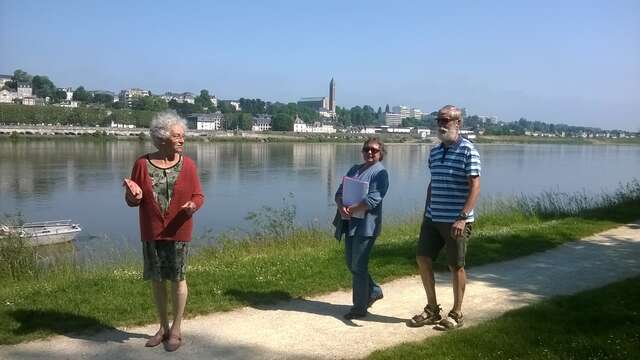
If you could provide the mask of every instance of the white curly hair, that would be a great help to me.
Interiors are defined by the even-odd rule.
[[[154,145],[158,148],[163,142],[170,138],[170,130],[177,125],[182,127],[185,132],[187,129],[186,121],[182,118],[174,111],[164,111],[156,115],[151,122],[150,127],[150,136]]]

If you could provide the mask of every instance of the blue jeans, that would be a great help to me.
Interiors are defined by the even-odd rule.
[[[359,314],[366,314],[370,298],[378,297],[382,294],[382,290],[378,284],[372,279],[368,271],[369,256],[376,239],[376,237],[365,237],[357,236],[347,236],[345,240],[345,253],[346,263],[348,268],[352,274],[352,291],[353,305],[351,312]]]

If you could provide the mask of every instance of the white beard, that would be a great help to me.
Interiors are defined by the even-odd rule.
[[[458,134],[457,131],[448,129],[444,127],[440,127],[437,132],[437,136],[439,140],[446,144],[452,144],[456,139]]]

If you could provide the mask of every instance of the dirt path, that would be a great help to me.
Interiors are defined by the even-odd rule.
[[[225,313],[218,313],[186,320],[183,326],[186,343],[175,353],[166,353],[161,346],[151,349],[143,347],[148,334],[155,333],[155,326],[122,329],[84,336],[58,336],[45,340],[10,346],[0,346],[0,358],[19,359],[83,358],[94,359],[145,359],[168,358],[175,359],[356,358],[363,357],[373,351],[408,341],[414,341],[442,334],[428,327],[414,329],[406,326],[405,321],[420,310],[425,305],[425,295],[418,277],[413,276],[383,284],[385,297],[371,308],[371,315],[361,320],[345,321],[340,317],[350,308],[351,295],[349,291],[336,292],[317,297],[286,302],[268,306],[245,308]],[[468,273],[469,278],[464,306],[466,327],[496,317],[508,310],[524,306],[549,296],[570,294],[640,274],[640,221],[592,236],[583,240],[566,244],[555,249],[510,261],[471,268]],[[451,307],[452,297],[448,273],[437,274],[439,300],[446,312]]]

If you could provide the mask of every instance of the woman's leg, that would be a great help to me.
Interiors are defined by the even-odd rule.
[[[173,321],[170,333],[172,337],[181,337],[181,323],[183,316],[186,304],[188,294],[188,290],[186,280],[180,281],[172,281],[172,291],[173,313]]]
[[[368,269],[369,256],[372,248],[375,241],[375,237],[370,237],[356,236],[353,241],[352,266],[353,282],[352,280],[353,294],[353,307],[351,311],[358,314],[366,314],[371,293],[370,292],[373,287],[372,280],[369,274]]]
[[[169,326],[167,310],[167,298],[166,285],[164,281],[158,280],[152,280],[152,286],[153,294],[157,312],[160,322],[160,328],[158,331],[158,333],[166,334],[169,330]]]
[[[350,272],[352,272],[352,261],[353,247],[354,237],[346,236],[345,237],[345,259],[347,267]]]

